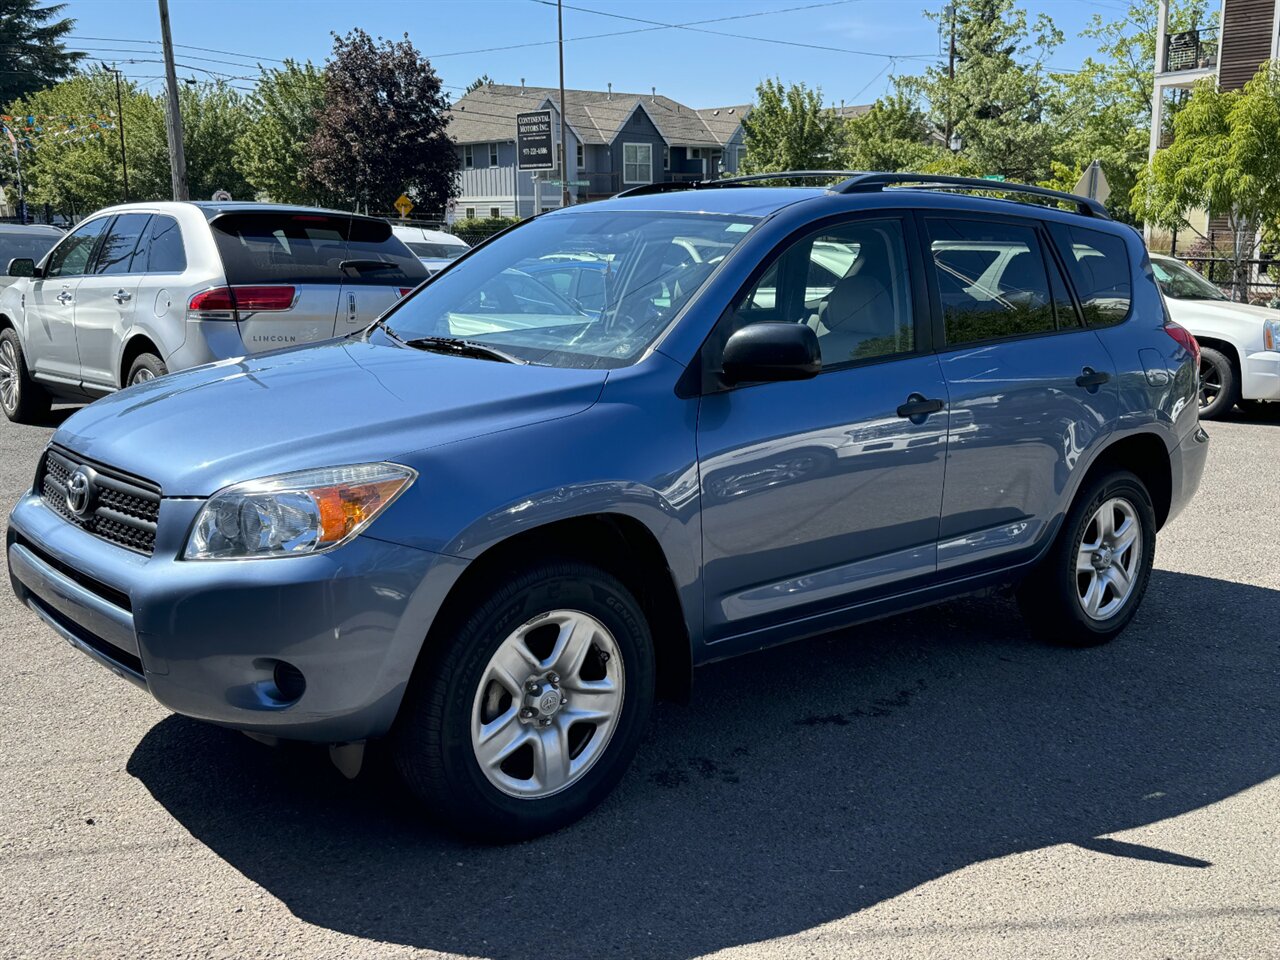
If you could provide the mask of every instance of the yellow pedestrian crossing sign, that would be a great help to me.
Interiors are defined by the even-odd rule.
[[[410,212],[414,209],[414,204],[405,194],[401,194],[393,204],[402,218],[406,218]]]

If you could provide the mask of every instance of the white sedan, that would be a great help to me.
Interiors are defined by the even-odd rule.
[[[1202,419],[1213,419],[1228,414],[1238,403],[1244,410],[1257,411],[1264,402],[1280,402],[1280,311],[1231,301],[1214,285],[1181,261],[1163,255],[1152,255],[1151,260],[1156,279],[1164,295],[1172,319],[1190,331],[1201,345],[1200,415]]]
[[[468,251],[469,245],[459,237],[440,231],[417,226],[393,225],[392,232],[399,239],[414,253],[428,270],[429,274],[436,273],[450,262]]]

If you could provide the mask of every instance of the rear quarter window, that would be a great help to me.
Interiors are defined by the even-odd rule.
[[[391,231],[391,225],[381,221],[324,214],[272,212],[221,215],[210,226],[230,285],[287,283],[292,284],[324,283],[358,285],[412,286],[428,275],[421,263]]]
[[[1071,226],[1054,230],[1059,247],[1066,245],[1066,249],[1061,251],[1080,301],[1085,321],[1092,327],[1114,326],[1128,317],[1132,300],[1132,278],[1127,243],[1120,237],[1087,228]]]

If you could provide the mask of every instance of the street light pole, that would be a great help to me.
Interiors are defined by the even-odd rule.
[[[158,0],[163,49],[167,95],[167,129],[173,200],[189,200],[189,195],[183,141],[183,128],[181,116],[169,16],[168,0]]]
[[[109,69],[104,62],[103,65],[104,70],[109,70],[114,74],[115,80],[117,107],[117,115],[116,120],[119,136],[120,154],[122,166],[124,202],[129,202],[130,198],[126,152],[124,122],[121,87],[121,73],[114,63]]]
[[[567,136],[567,119],[565,109],[564,63],[563,30],[562,0],[557,0],[558,41],[559,49],[559,102],[561,142],[560,146],[561,158],[562,208],[570,205],[570,195],[568,175]]]

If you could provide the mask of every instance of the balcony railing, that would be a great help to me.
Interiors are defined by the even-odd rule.
[[[1214,30],[1203,30],[1195,29],[1172,34],[1167,37],[1163,61],[1163,73],[1208,69],[1212,69],[1217,65],[1218,55],[1218,32]]]

